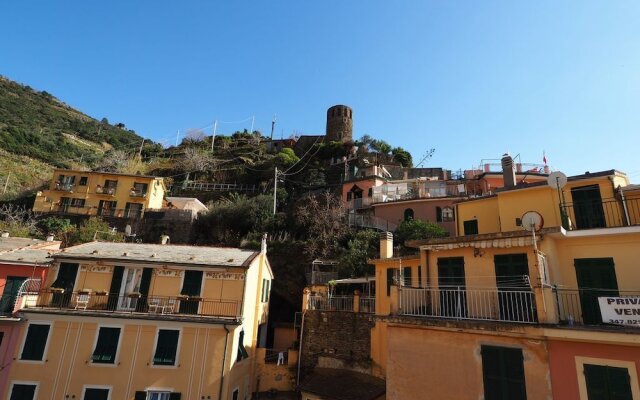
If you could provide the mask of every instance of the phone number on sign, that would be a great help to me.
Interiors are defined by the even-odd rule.
[[[640,325],[640,320],[636,319],[627,320],[617,319],[610,319],[609,318],[608,323],[613,324],[636,325]]]

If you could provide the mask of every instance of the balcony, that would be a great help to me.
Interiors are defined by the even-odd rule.
[[[129,196],[133,198],[145,198],[147,197],[147,193],[146,191],[136,190],[130,190]]]
[[[403,287],[400,291],[398,310],[397,314],[409,316],[439,318],[461,320],[481,320],[532,324],[537,322],[536,302],[534,292],[530,289],[521,287],[482,288],[466,288],[462,286],[442,286],[438,287],[417,288]]]
[[[71,192],[73,192],[75,185],[73,184],[68,183],[56,182],[53,188],[54,191]]]
[[[117,188],[118,187],[103,187],[98,185],[95,190],[95,193],[101,195],[111,196],[115,196]]]
[[[358,198],[346,201],[345,208],[348,210],[357,210],[365,208],[367,208],[372,204],[373,200],[371,197],[366,197],[362,198]]]
[[[176,319],[223,319],[236,321],[240,319],[241,304],[238,300],[208,299],[197,297],[179,296],[175,297],[167,296],[146,296],[138,294],[131,294],[125,295],[104,293],[78,292],[66,292],[57,288],[38,292],[36,301],[24,306],[23,310],[83,315],[102,316],[106,315],[153,319],[157,318]]]
[[[595,325],[612,324],[633,325],[640,326],[640,315],[627,315],[623,313],[616,317],[616,321],[603,320],[598,298],[603,297],[630,298],[637,303],[640,296],[640,290],[630,291],[622,291],[615,289],[567,289],[555,288],[554,290],[557,307],[558,317],[560,324],[571,326],[582,325]]]
[[[631,226],[640,224],[640,198],[624,199],[608,198],[606,199],[591,201],[583,201],[571,203],[565,203],[560,207],[563,227],[568,230],[577,230]]]
[[[327,296],[327,295],[316,294],[312,295],[309,295],[307,307],[308,310],[331,311],[362,312],[360,313],[375,313],[375,297],[369,296],[360,296],[356,295],[352,296],[336,295]]]
[[[47,212],[51,214],[72,215],[99,216],[104,217],[117,218],[140,219],[144,216],[144,210],[124,209],[116,209],[112,208],[108,209],[100,209],[96,207],[78,207],[67,205],[61,205],[54,207],[51,211]]]
[[[435,181],[416,181],[412,182],[390,183],[373,188],[373,196],[371,199],[371,204],[376,203],[382,203],[406,200],[459,196],[465,192],[464,185],[457,182]]]
[[[376,230],[384,232],[387,231],[395,231],[398,225],[381,218],[370,215],[358,214],[349,213],[348,216],[348,222],[349,226],[354,226],[362,228],[376,229]]]

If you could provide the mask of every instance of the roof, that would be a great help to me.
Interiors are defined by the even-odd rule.
[[[138,178],[159,179],[163,180],[163,177],[150,176],[146,175],[130,174],[114,172],[104,171],[87,171],[83,170],[61,169],[55,169],[55,172],[68,172],[80,174],[101,174],[112,175],[132,177]]]
[[[439,250],[451,249],[465,247],[512,247],[529,245],[533,242],[526,239],[532,239],[532,233],[523,229],[522,230],[481,234],[417,240],[409,240],[404,244],[408,247]],[[535,234],[538,241],[543,235],[557,233],[561,231],[561,227],[550,227],[548,228],[543,228]]]
[[[246,268],[259,253],[257,251],[235,248],[175,245],[118,243],[98,242],[91,242],[67,248],[55,254],[53,258],[64,258],[130,261],[160,264],[169,264],[192,265],[218,267],[239,267]]]
[[[28,247],[35,244],[39,244],[46,243],[42,240],[28,238],[14,237],[10,237],[6,238],[0,237],[0,252],[16,250],[22,248]]]
[[[49,256],[58,250],[34,249],[26,248],[28,249],[22,249],[0,253],[0,264],[17,264],[40,265],[49,263],[53,260]]]
[[[336,280],[334,282],[337,284],[358,284],[374,282],[376,281],[376,276],[372,276],[370,277],[349,278]]]
[[[334,400],[373,400],[385,394],[386,390],[385,381],[367,374],[341,369],[315,368],[305,381],[300,386],[301,391],[317,395],[325,399]]]

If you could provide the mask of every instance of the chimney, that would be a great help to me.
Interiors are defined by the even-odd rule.
[[[268,234],[264,233],[261,240],[261,253],[266,254],[267,252],[267,235]]]
[[[165,245],[169,244],[170,242],[170,236],[164,234],[160,236],[160,244]]]
[[[390,258],[394,257],[393,256],[393,234],[390,232],[385,232],[380,235],[380,259]]]
[[[512,157],[507,153],[501,158],[501,162],[503,173],[504,187],[515,187],[516,183],[516,177],[515,168]]]

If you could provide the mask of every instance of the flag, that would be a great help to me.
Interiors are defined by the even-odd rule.
[[[546,155],[544,149],[543,152],[543,161],[544,165],[547,165],[547,160]]]

